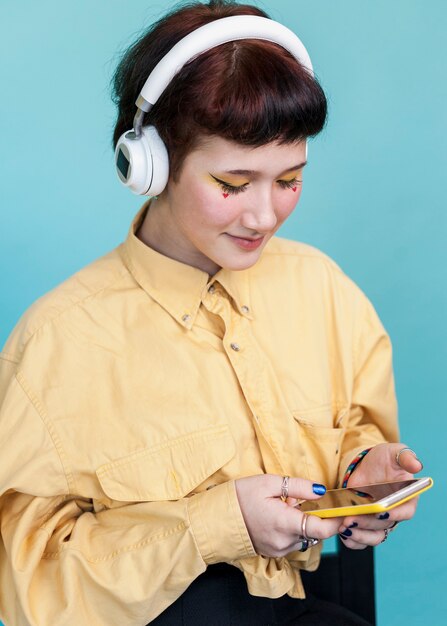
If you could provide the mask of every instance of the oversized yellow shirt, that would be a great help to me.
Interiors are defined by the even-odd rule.
[[[256,555],[245,526],[235,491],[234,478],[267,472],[304,477],[335,487],[358,451],[380,442],[398,438],[389,340],[368,300],[328,257],[304,244],[272,238],[255,267],[239,272],[220,270],[214,277],[161,255],[143,244],[134,234],[144,214],[144,207],[137,217],[124,244],[87,267],[35,303],[19,323],[1,354],[0,387],[0,617],[7,626],[144,626],[172,603],[209,564],[225,561],[243,569],[250,593],[272,597],[304,595],[298,569],[317,567],[320,547],[274,560]]]

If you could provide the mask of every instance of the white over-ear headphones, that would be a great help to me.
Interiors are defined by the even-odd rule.
[[[143,126],[143,115],[151,109],[170,82],[186,63],[208,50],[221,44],[242,39],[256,39],[267,40],[278,44],[287,50],[313,75],[313,70],[310,58],[302,42],[290,29],[279,23],[264,17],[243,15],[218,19],[195,30],[179,41],[159,62],[148,77],[136,101],[137,110],[134,120],[133,129],[124,133],[117,142],[115,157],[117,171],[120,181],[136,194],[152,196],[159,195],[166,186],[169,174],[169,163],[167,149],[154,126]]]

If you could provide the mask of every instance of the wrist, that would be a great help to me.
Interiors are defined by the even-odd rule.
[[[371,447],[364,450],[357,455],[349,465],[345,474],[343,478],[342,485],[343,488],[346,488],[348,483],[349,479],[354,471],[363,460],[364,458],[372,448]]]

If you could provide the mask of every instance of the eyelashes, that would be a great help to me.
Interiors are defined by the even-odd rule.
[[[236,195],[245,191],[250,183],[247,182],[242,185],[238,186],[231,185],[220,179],[210,174],[213,179],[217,182],[224,194],[229,195]],[[297,187],[301,185],[302,180],[296,177],[290,180],[280,180],[276,181],[282,189],[293,189],[295,192]]]
[[[216,177],[211,174],[211,177],[217,182],[219,186],[222,190],[224,194],[235,195],[242,192],[246,190],[246,188],[249,183],[245,183],[239,186],[234,186],[227,183]]]
[[[302,181],[302,180],[296,177],[292,179],[287,181],[283,180],[279,180],[277,181],[281,188],[286,189],[292,189],[296,190],[297,187],[301,185]]]
[[[246,190],[248,183],[246,183],[240,186],[233,186],[226,183],[222,182],[219,181],[219,185],[224,193],[225,194],[236,195]]]

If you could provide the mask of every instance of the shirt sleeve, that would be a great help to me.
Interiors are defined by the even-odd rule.
[[[397,410],[392,363],[392,350],[390,340],[370,302],[364,297],[363,306],[363,313],[360,317],[354,360],[354,376],[351,406],[345,424],[345,434],[341,451],[338,483],[340,487],[348,466],[357,455],[365,449],[384,442],[394,442],[400,440],[397,421]]]
[[[40,408],[28,395],[15,372],[15,363],[2,359],[3,395],[0,412],[0,439],[3,445],[0,465],[0,580],[2,587],[0,598],[0,617],[9,626],[36,626],[86,624],[90,626],[108,626],[111,622],[128,626],[146,624],[176,600],[209,563],[241,559],[255,554],[241,514],[233,481],[224,483],[206,491],[175,501],[124,503],[118,507],[96,510],[92,500],[72,492],[65,470],[66,460]]]

